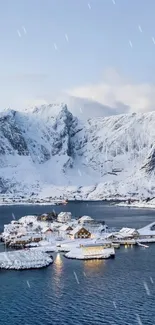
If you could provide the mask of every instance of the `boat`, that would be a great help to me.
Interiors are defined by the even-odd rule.
[[[68,202],[68,200],[61,200],[63,201],[58,201],[54,204],[57,205],[66,205]]]

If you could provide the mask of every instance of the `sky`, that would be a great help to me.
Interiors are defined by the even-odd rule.
[[[66,94],[81,98],[86,98],[121,111],[147,111],[155,109],[155,0],[149,0],[31,0],[0,0],[0,86],[1,90],[0,103],[0,108],[10,107],[14,109],[21,109],[31,106],[50,102],[61,99]]]

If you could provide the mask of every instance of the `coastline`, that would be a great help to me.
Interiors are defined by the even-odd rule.
[[[113,203],[113,204],[125,202],[127,201],[127,198],[110,197],[106,197],[101,199],[100,198],[96,199],[89,199],[85,198],[77,199],[68,199],[66,202],[65,199],[54,199],[50,201],[49,202],[48,198],[42,199],[37,198],[31,201],[29,200],[31,199],[26,200],[22,200],[14,198],[5,198],[0,196],[0,206],[4,206],[21,205],[57,205],[55,206],[63,205],[67,205],[67,203],[77,203],[87,202],[85,203],[92,202],[102,202]]]
[[[146,199],[143,201],[137,198],[132,199],[123,197],[105,197],[101,199],[100,198],[96,199],[91,199],[91,200],[87,198],[79,199],[72,199],[72,198],[67,200],[63,199],[54,199],[46,197],[47,198],[34,198],[33,200],[29,198],[24,200],[24,199],[20,200],[20,198],[12,197],[13,198],[7,197],[1,197],[1,194],[0,197],[0,206],[49,206],[65,206],[69,203],[76,203],[74,204],[86,203],[88,204],[89,202],[93,203],[102,202],[108,205],[113,205],[117,207],[123,207],[137,209],[155,209],[155,199],[153,198],[148,200]],[[131,202],[130,203],[127,201],[131,200]]]
[[[116,206],[121,207],[125,207],[135,209],[155,209],[155,203],[151,204],[153,203],[140,202],[140,201],[138,202],[134,202],[129,204],[124,202],[118,203],[116,203]]]

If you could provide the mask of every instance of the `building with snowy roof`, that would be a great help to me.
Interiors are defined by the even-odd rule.
[[[78,221],[80,223],[91,222],[95,220],[91,217],[89,216],[88,216],[83,216],[79,218]]]
[[[118,233],[118,236],[125,238],[128,237],[126,238],[133,237],[134,237],[134,238],[139,236],[139,234],[137,230],[133,228],[127,228],[123,227]]]
[[[89,238],[91,237],[91,233],[85,228],[79,225],[70,232],[70,236],[72,239]]]
[[[59,235],[63,237],[70,234],[71,231],[73,231],[73,227],[71,225],[67,224],[68,225],[65,224],[63,225],[59,228]]]
[[[63,223],[65,223],[71,221],[72,216],[71,212],[62,212],[58,214],[57,221]]]
[[[123,227],[119,232],[115,232],[106,234],[105,238],[110,239],[118,239],[122,240],[131,239],[137,239],[139,236],[139,234],[137,230],[133,228],[127,228]]]
[[[81,225],[88,230],[91,234],[94,233],[101,233],[101,232],[106,230],[107,226],[106,226],[104,221],[94,220],[92,217],[88,216],[84,216],[80,218],[79,217],[78,224],[80,224]]]

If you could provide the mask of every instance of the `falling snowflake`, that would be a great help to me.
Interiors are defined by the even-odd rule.
[[[150,296],[150,291],[146,282],[144,280],[143,284],[145,289],[148,296]]]
[[[69,35],[65,34],[66,41],[69,42],[68,36]]]
[[[88,5],[88,7],[91,11],[91,6],[89,2]]]
[[[78,172],[79,176],[82,176],[81,172],[78,168]]]
[[[85,272],[83,272],[84,276],[87,277]]]
[[[58,50],[58,48],[55,42],[54,45],[55,50]]]
[[[80,112],[83,113],[82,110],[81,106],[80,108]]]
[[[117,308],[116,303],[117,302],[113,301],[113,306],[114,304],[115,310]]]
[[[27,34],[27,33],[26,29],[23,25],[22,28],[25,34]]]
[[[30,285],[28,280],[27,279],[27,284],[30,289]]]
[[[155,38],[153,37],[152,36],[152,40],[155,45]]]
[[[15,220],[16,219],[14,213],[12,213],[12,218]]]
[[[138,325],[143,325],[140,317],[137,313],[136,316]]]
[[[140,25],[139,24],[138,28],[141,33],[142,31],[142,29]]]
[[[133,46],[131,40],[129,40],[129,44],[132,49]]]
[[[17,30],[18,35],[21,39],[21,34],[19,30]]]
[[[79,284],[80,284],[76,273],[74,270],[74,275],[78,285]]]
[[[116,4],[115,0],[112,0],[113,4],[115,5]]]
[[[153,285],[154,282],[151,276],[150,275],[150,280]]]

